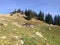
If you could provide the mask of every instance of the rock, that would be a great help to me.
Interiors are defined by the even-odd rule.
[[[43,37],[42,33],[40,32],[36,32],[36,36],[37,35],[41,37]]]
[[[48,30],[51,30],[51,28],[48,28]]]
[[[56,26],[51,24],[50,24],[50,26]]]
[[[21,44],[24,44],[24,41],[22,40],[20,40]]]
[[[4,36],[0,37],[0,38],[4,39],[8,37],[5,36]]]
[[[6,19],[2,18],[1,20],[4,21]]]
[[[5,23],[4,24],[5,27],[9,25]]]
[[[42,34],[41,32],[36,32],[35,34],[40,37],[44,39],[45,40],[47,40]]]

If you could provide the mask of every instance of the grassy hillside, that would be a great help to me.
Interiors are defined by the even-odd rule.
[[[24,19],[24,15],[22,16],[23,15],[17,16],[17,14],[13,15],[15,16],[10,16],[9,14],[5,15],[1,14],[0,17],[0,45],[60,45],[60,26],[55,26],[57,25],[53,26],[55,25],[49,25],[41,21],[35,19],[29,20]],[[34,25],[34,27],[32,28],[28,26],[28,27],[22,25],[26,23],[30,23]]]

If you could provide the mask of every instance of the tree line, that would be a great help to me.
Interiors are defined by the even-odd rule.
[[[50,13],[46,14],[46,17],[44,13],[45,12],[40,11],[37,15],[37,12],[31,10],[27,10],[27,8],[25,11],[21,11],[21,9],[17,9],[19,10],[16,10],[10,13],[12,15],[16,13],[26,14],[24,15],[28,16],[24,19],[31,20],[33,18],[34,18],[41,21],[45,22],[49,24],[58,25],[60,26],[60,15],[55,15],[53,19],[52,15]]]

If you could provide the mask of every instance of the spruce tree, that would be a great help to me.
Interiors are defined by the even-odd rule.
[[[18,8],[17,13],[20,13],[21,11],[21,9],[19,9]]]
[[[56,16],[58,15],[54,16],[54,25],[58,25],[58,16]]]
[[[45,18],[45,22],[49,24],[52,24],[53,22],[52,15],[48,14],[47,14]]]
[[[31,10],[25,10],[25,15],[26,15],[28,20],[32,20],[30,19],[33,18],[38,14]]]
[[[38,15],[38,19],[42,21],[44,21],[44,14],[41,10]]]
[[[58,14],[58,24],[60,27],[60,16]]]

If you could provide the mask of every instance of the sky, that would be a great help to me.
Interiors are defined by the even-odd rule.
[[[19,8],[24,11],[26,9],[30,9],[37,12],[37,14],[40,10],[46,14],[49,13],[53,15],[60,14],[60,0],[0,0],[0,14],[6,14],[16,9],[20,9]]]

